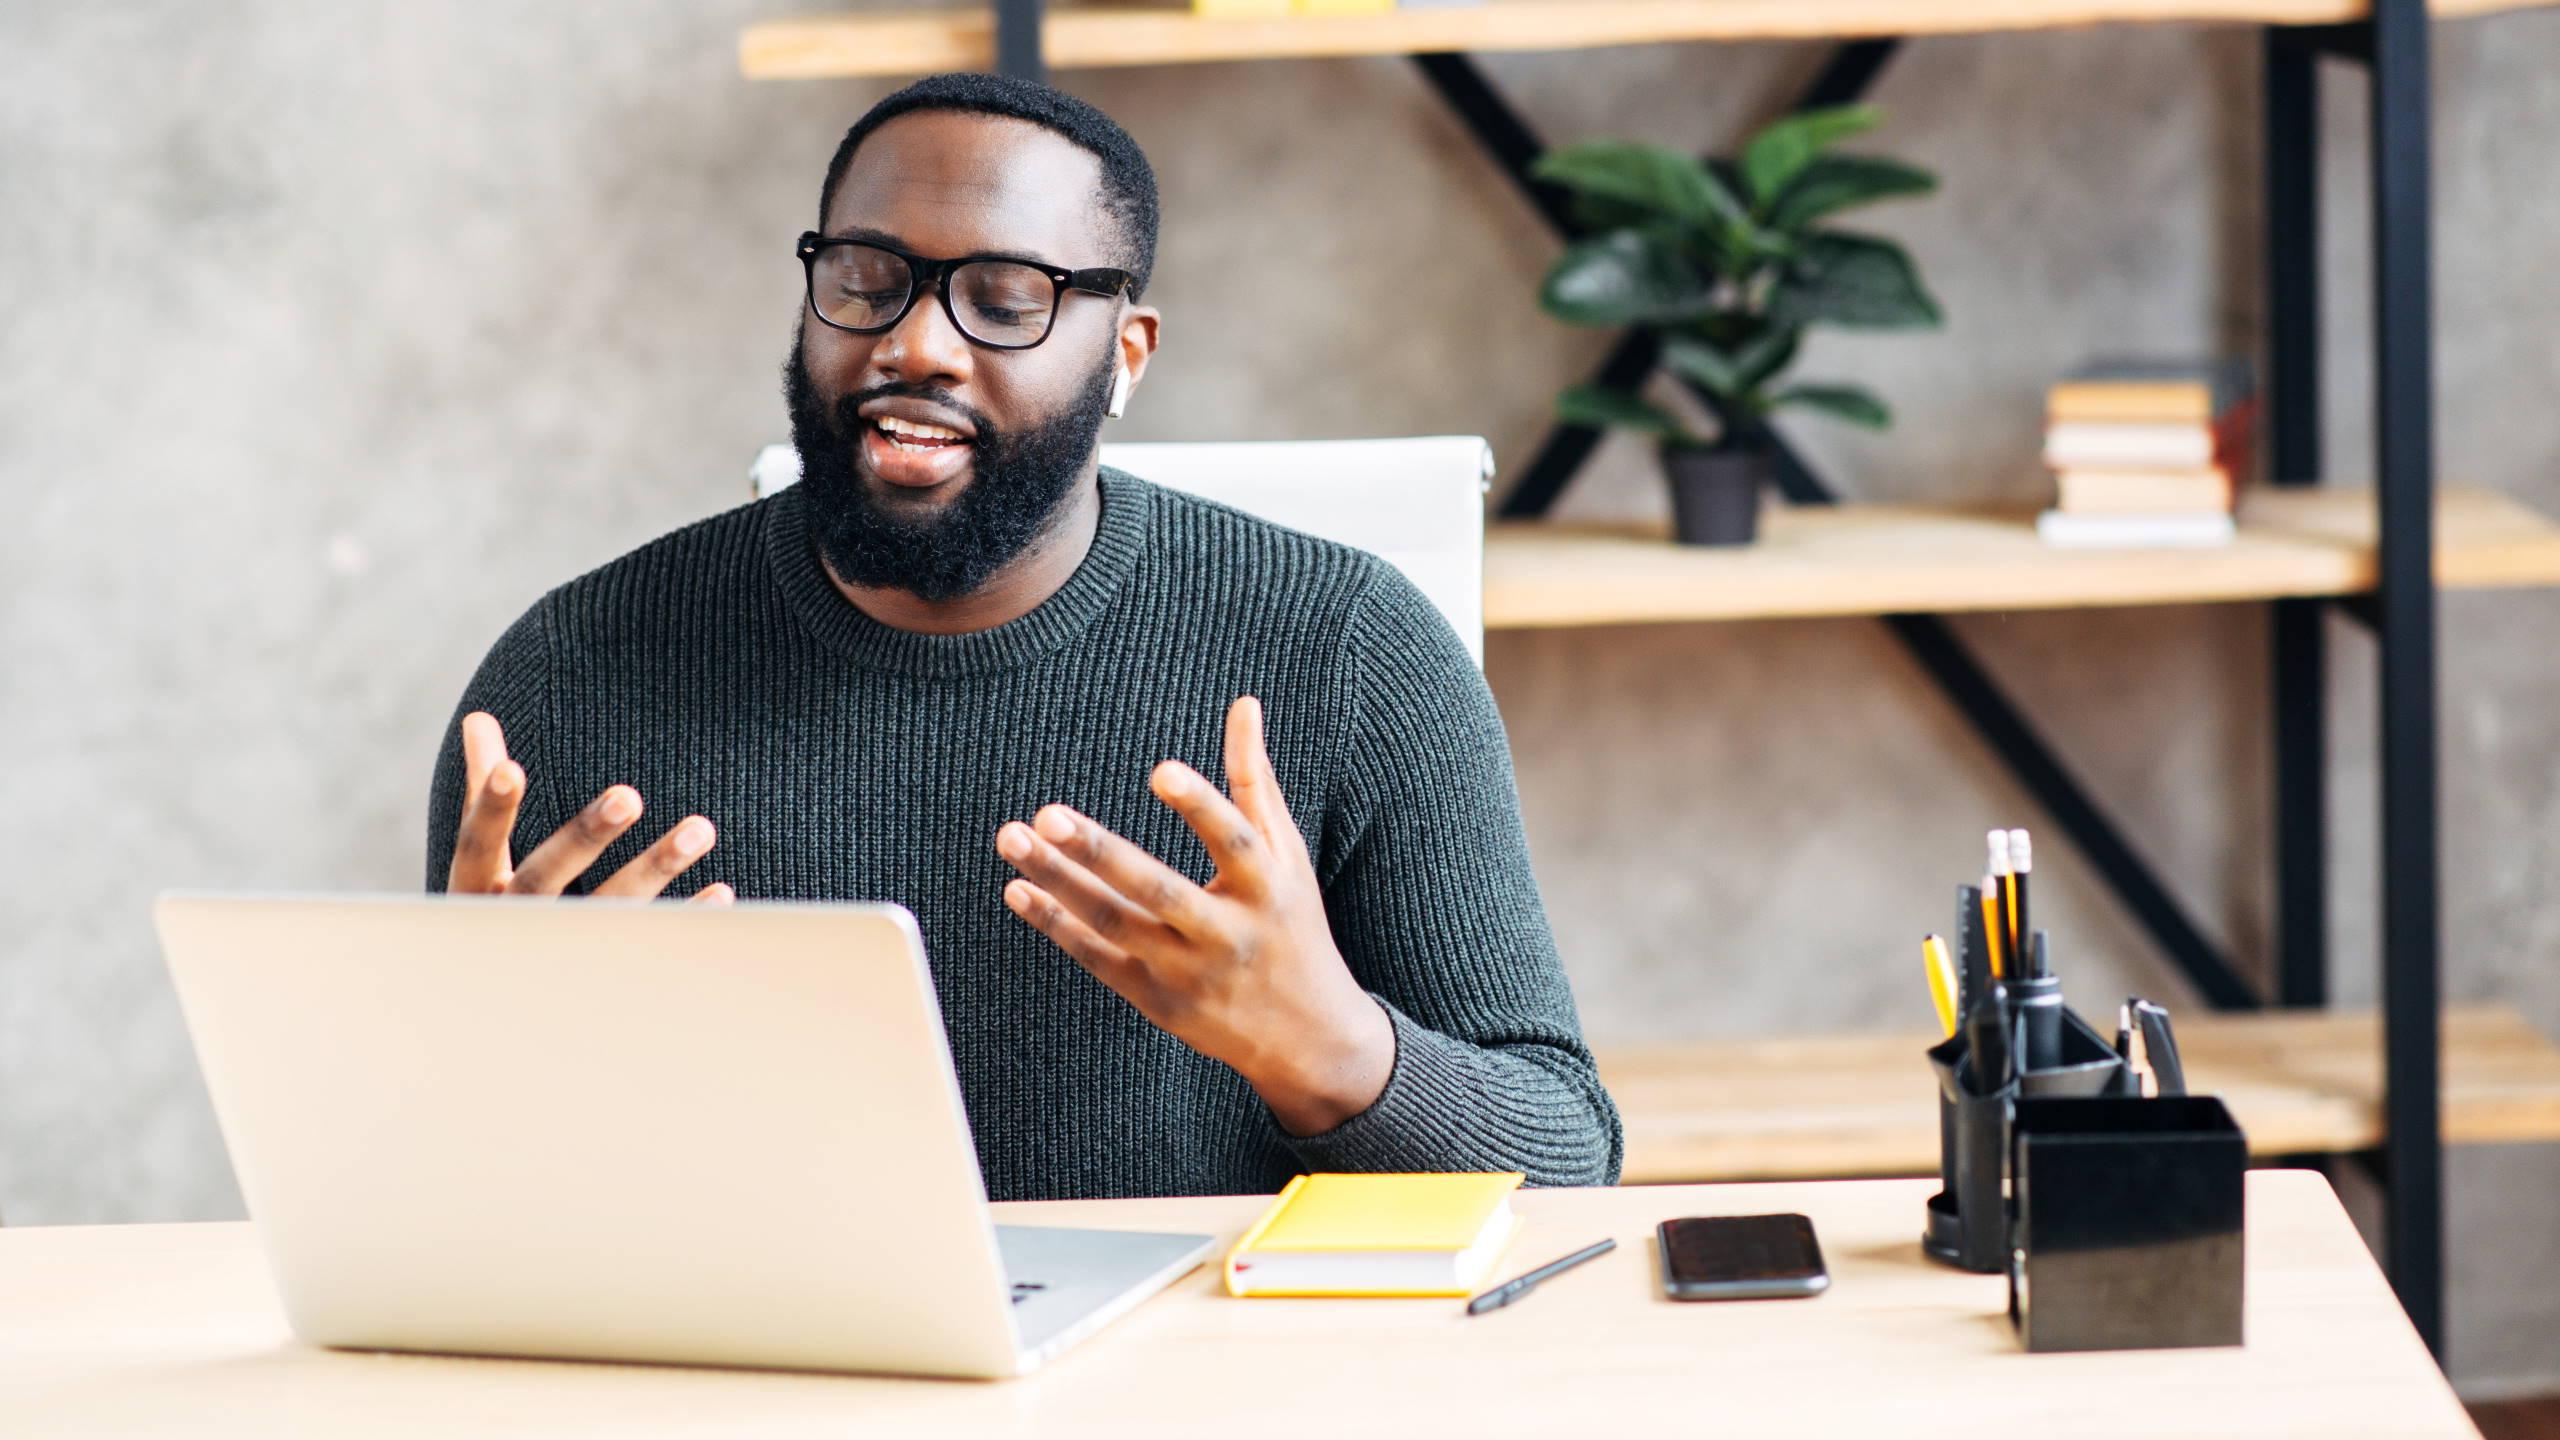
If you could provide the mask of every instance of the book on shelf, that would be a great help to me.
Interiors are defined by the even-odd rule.
[[[2234,477],[2247,474],[2257,408],[2246,362],[2154,362],[2118,360],[2088,366],[2053,386],[2048,394],[2045,462],[2054,470],[2195,470],[2218,466]]]
[[[2047,544],[2062,548],[2204,548],[2229,544],[2237,534],[2233,517],[2228,511],[2185,514],[2080,514],[2048,509],[2037,518],[2038,537]]]
[[[2245,361],[2108,360],[2087,366],[2050,387],[2043,460],[2055,473],[2056,506],[2039,518],[2039,535],[2058,546],[2187,547],[2225,544],[2233,537],[2234,480],[2247,471],[2256,406]]]
[[[2052,421],[2115,421],[2206,424],[2241,403],[2251,391],[2248,362],[2237,357],[2223,360],[2104,359],[2082,367],[2049,388],[2047,417]]]
[[[2192,470],[2139,470],[2079,469],[2057,472],[2057,509],[2072,514],[2203,513],[2231,510],[2234,500],[2230,473],[2218,466]]]
[[[2171,470],[2207,468],[2215,462],[2215,437],[2211,430],[2202,424],[2068,421],[2048,425],[2044,450],[2045,463],[2056,471],[2083,468]]]

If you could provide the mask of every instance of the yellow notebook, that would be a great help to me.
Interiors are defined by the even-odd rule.
[[[1525,1178],[1518,1172],[1442,1174],[1320,1174],[1295,1177],[1227,1255],[1223,1271],[1230,1295],[1348,1296],[1470,1295],[1489,1273],[1519,1226],[1509,1199]]]

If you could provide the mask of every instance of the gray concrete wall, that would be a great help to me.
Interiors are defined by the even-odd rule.
[[[219,1217],[239,1207],[148,930],[147,899],[163,886],[408,887],[416,884],[429,757],[458,687],[494,633],[544,587],[739,496],[745,457],[785,428],[775,378],[799,300],[789,255],[836,137],[882,84],[747,85],[732,62],[737,27],[774,4],[13,6],[0,10],[0,630],[0,1202],[13,1223]],[[1924,1024],[1911,952],[1994,821],[2037,817],[1873,623],[1785,623],[1494,636],[1487,665],[1510,722],[1541,877],[1595,1037],[1633,1039]],[[1585,371],[1603,341],[1546,322],[1530,297],[1552,245],[1405,64],[1384,60],[1071,75],[1147,144],[1165,179],[1164,352],[1118,435],[1194,439],[1480,432],[1524,463],[1554,387]],[[1873,383],[1901,416],[1882,438],[1801,424],[1801,442],[1856,496],[1935,499],[2032,497],[2041,384],[2092,349],[2248,344],[2258,331],[2255,46],[2247,34],[2171,28],[1927,41],[1882,82],[1891,148],[1944,172],[1945,196],[1894,214],[1952,316],[1943,336],[1824,339],[1805,371]],[[2254,956],[2268,935],[2262,619],[2250,608],[1980,617],[1959,624],[2222,939]],[[2560,510],[2556,163],[2560,14],[2440,26],[2439,412],[2443,471]],[[2560,675],[2546,658],[2560,595],[2450,596],[2444,608],[2447,991],[2512,1001],[2560,1031],[2560,906],[2541,882],[2560,862]],[[2560,1151],[2462,1151],[2452,1163],[2453,1369],[2473,1391],[2560,1382]],[[1708,141],[1781,100],[1820,58],[1807,46],[1742,46],[1498,58],[1490,67],[1548,136]],[[2341,480],[2368,476],[2361,100],[2338,70],[2330,108],[2331,448]],[[2374,962],[2372,669],[2361,637],[2336,637],[2336,976],[2346,999],[2371,995]],[[2071,940],[2075,989],[2177,991],[2057,836],[2044,847],[2039,916]],[[1647,453],[1613,441],[1562,507],[1572,516],[1660,513]],[[1262,277],[1315,269],[1330,282],[1287,290]]]

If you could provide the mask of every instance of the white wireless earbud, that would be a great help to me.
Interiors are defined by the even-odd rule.
[[[1106,411],[1107,418],[1120,418],[1124,412],[1130,391],[1129,372],[1123,367],[1115,371],[1115,378]]]

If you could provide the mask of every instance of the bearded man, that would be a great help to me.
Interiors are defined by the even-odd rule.
[[[996,1199],[1271,1191],[1301,1171],[1523,1170],[1536,1184],[1614,1183],[1621,1128],[1585,1045],[1531,870],[1505,733],[1483,678],[1434,606],[1386,562],[1098,465],[1098,436],[1145,376],[1162,324],[1145,295],[1159,227],[1153,170],[1127,133],[1088,104],[1031,82],[957,73],[926,79],[881,101],[842,138],[820,190],[819,225],[795,246],[807,287],[783,387],[805,478],[777,495],[681,529],[548,593],[500,637],[468,686],[435,768],[427,886],[459,893],[658,896],[683,880],[693,901],[897,901],[918,918],[988,1190]]]

